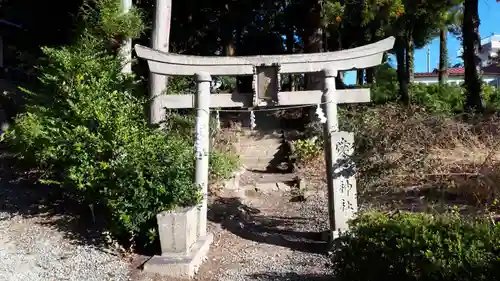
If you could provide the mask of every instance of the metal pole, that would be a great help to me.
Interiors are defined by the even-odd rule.
[[[326,165],[326,173],[328,192],[328,201],[329,219],[330,229],[328,234],[330,242],[337,237],[335,218],[335,177],[334,164],[336,163],[338,156],[336,152],[335,145],[332,140],[332,133],[338,132],[337,106],[335,93],[336,89],[335,82],[337,71],[332,69],[326,69],[323,71],[324,75],[324,82],[323,97],[324,109],[326,116],[326,122],[324,126],[325,161]]]
[[[164,52],[169,52],[169,40],[171,21],[171,16],[172,0],[156,0],[156,10],[154,22],[154,27],[152,37],[152,48]],[[165,105],[162,101],[162,95],[167,86],[167,76],[158,74],[150,73],[150,97],[151,101],[150,108],[150,124],[157,124],[165,120],[166,114]]]
[[[427,51],[427,72],[429,73],[431,72],[430,59],[430,49],[428,46]]]
[[[131,65],[132,59],[132,39],[130,38],[126,38],[122,43],[122,45],[120,49],[120,53],[121,55],[124,59],[124,65],[122,71],[124,73],[132,73],[132,69]],[[132,0],[122,0],[122,9],[124,14],[128,13],[132,7]]]
[[[209,162],[209,145],[210,141],[209,126],[209,117],[210,91],[211,77],[209,73],[201,72],[195,75],[197,83],[196,110],[197,109],[196,127],[195,146],[196,163],[195,182],[200,188],[203,196],[202,202],[199,211],[198,237],[202,237],[206,235],[207,227],[207,212],[208,190]]]

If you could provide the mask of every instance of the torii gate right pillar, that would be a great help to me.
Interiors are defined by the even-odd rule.
[[[340,233],[348,230],[348,221],[354,217],[358,207],[354,166],[352,163],[351,157],[354,152],[354,138],[353,133],[339,131],[337,110],[338,96],[335,86],[338,70],[329,68],[323,71],[324,77],[322,101],[326,117],[326,121],[324,125],[324,138],[325,152],[326,174],[328,193],[328,199],[329,221],[328,241],[332,243],[334,239],[338,237]]]

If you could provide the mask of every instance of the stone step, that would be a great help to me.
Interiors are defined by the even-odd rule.
[[[247,138],[244,137],[240,139],[240,143],[238,151],[242,165],[248,169],[266,170],[269,164],[273,162],[275,158],[280,158],[280,150],[283,144],[282,140],[275,136],[268,136],[264,138],[255,138],[251,137]]]
[[[240,182],[247,184],[266,184],[280,182],[285,182],[283,183],[290,182],[296,180],[296,175],[293,173],[285,173],[279,174],[275,173],[257,172],[246,171],[240,175]]]

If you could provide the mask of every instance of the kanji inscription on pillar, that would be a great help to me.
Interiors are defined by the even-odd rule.
[[[345,232],[348,228],[348,221],[354,218],[358,208],[356,187],[355,168],[352,158],[354,151],[354,137],[352,133],[340,131],[332,134],[332,141],[335,145],[335,151],[336,159],[334,159],[335,171],[334,189],[335,205],[335,228],[340,232]]]

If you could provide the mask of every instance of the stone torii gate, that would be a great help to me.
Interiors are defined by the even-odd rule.
[[[209,116],[210,108],[243,108],[308,105],[322,105],[326,116],[324,128],[326,169],[330,223],[329,238],[333,239],[341,232],[347,230],[347,221],[353,217],[357,211],[356,186],[354,175],[345,163],[353,152],[353,133],[339,132],[337,113],[337,104],[350,103],[364,103],[370,101],[370,89],[357,89],[335,90],[335,78],[339,71],[372,67],[381,64],[384,52],[393,48],[395,39],[391,37],[372,44],[343,51],[322,53],[239,57],[214,57],[192,56],[166,53],[136,44],[135,49],[138,56],[148,61],[150,72],[154,74],[172,76],[195,76],[197,83],[197,94],[170,95],[161,97],[154,110],[157,116],[165,116],[165,108],[193,108],[197,110],[195,145],[196,161],[195,181],[203,193],[202,203],[196,216],[172,212],[165,213],[158,216],[162,249],[162,256],[154,258],[144,266],[146,270],[173,276],[184,275],[193,275],[207,251],[212,239],[206,230],[207,224],[207,198],[209,159]],[[280,91],[280,74],[314,73],[321,71],[324,75],[323,90],[288,92]],[[253,76],[253,93],[210,94],[211,75],[218,76]],[[161,231],[166,223],[173,228],[178,227],[180,220],[185,227],[179,231]],[[182,237],[182,249],[169,247],[173,240],[177,241]],[[196,228],[196,235],[189,234],[189,225]]]

